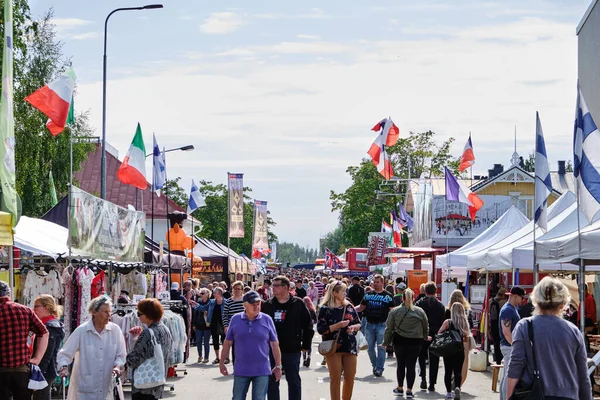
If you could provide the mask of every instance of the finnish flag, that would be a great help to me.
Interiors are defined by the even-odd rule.
[[[535,213],[534,220],[545,232],[547,229],[547,199],[553,189],[550,174],[549,165],[547,157],[545,142],[541,124],[538,113],[536,111],[536,137],[535,170]]]
[[[200,207],[206,206],[205,201],[201,195],[198,187],[192,179],[192,184],[188,204],[187,213],[190,214]]]

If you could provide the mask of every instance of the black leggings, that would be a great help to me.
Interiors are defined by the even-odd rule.
[[[447,392],[451,392],[452,375],[454,372],[454,382],[456,388],[460,388],[462,379],[462,369],[465,357],[464,350],[462,350],[455,355],[443,357],[445,371],[444,376],[444,381]]]
[[[132,394],[132,400],[156,400],[156,397],[153,396],[148,394],[143,394],[139,392]]]
[[[422,339],[411,339],[398,337],[394,344],[394,350],[396,355],[397,365],[397,372],[396,370],[398,386],[403,388],[404,379],[406,375],[407,388],[412,390],[416,376],[416,365],[422,343]]]
[[[224,334],[222,326],[221,327],[217,326],[220,324],[216,324],[212,326],[211,327],[211,334],[213,343],[213,347],[216,352],[220,349],[220,345],[224,342],[225,338],[225,334]]]

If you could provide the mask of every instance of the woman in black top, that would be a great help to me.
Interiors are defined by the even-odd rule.
[[[309,312],[311,319],[313,328],[317,321],[316,309],[310,297],[306,296],[303,300]],[[304,367],[310,367],[312,349],[310,349],[306,352],[303,352],[303,363]]]
[[[340,389],[341,375],[343,370],[344,378],[342,399],[351,399],[354,385],[354,379],[356,372],[358,348],[355,333],[361,329],[359,316],[352,305],[346,298],[346,285],[338,281],[329,284],[327,291],[322,301],[317,320],[317,329],[323,340],[335,340],[337,336],[337,350],[334,354],[326,356],[330,377],[330,400],[340,400]]]

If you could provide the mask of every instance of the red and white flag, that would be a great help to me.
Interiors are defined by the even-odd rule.
[[[72,100],[75,81],[74,69],[70,68],[59,76],[49,84],[37,90],[25,98],[26,101],[46,115],[50,120],[47,125],[53,136],[63,131],[66,124]]]
[[[399,129],[391,119],[384,119],[374,126],[371,130],[379,131],[379,134],[367,152],[371,158],[373,163],[377,168],[378,172],[387,180],[391,179],[394,175],[392,165],[386,151],[386,147],[395,145],[397,143],[399,135]]]
[[[475,158],[472,144],[471,137],[470,135],[465,145],[461,159],[459,167],[459,171],[462,172],[475,164]]]

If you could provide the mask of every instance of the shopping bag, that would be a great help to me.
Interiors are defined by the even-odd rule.
[[[368,349],[368,343],[365,337],[362,333],[361,331],[357,331],[356,335],[357,345],[359,350],[364,350]]]
[[[48,385],[40,369],[37,365],[32,364],[30,367],[30,377],[28,385],[28,389],[33,390],[40,390],[46,388]]]

